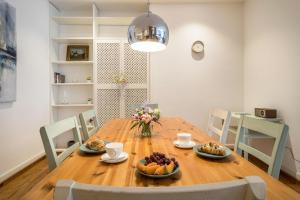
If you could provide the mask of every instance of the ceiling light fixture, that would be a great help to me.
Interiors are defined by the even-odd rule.
[[[148,0],[147,4],[148,8],[148,12],[142,15],[135,18],[130,25],[128,29],[128,41],[132,49],[139,51],[146,52],[153,52],[160,51],[165,49],[168,43],[169,35],[169,30],[167,25],[162,18],[157,15],[153,14],[150,10],[150,4],[149,0]]]

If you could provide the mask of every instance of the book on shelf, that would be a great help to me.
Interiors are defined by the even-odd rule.
[[[61,74],[57,72],[54,72],[54,83],[65,83],[65,75]]]

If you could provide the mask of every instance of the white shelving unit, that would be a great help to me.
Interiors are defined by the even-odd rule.
[[[130,24],[134,18],[132,17],[97,17],[96,16],[95,21],[97,25],[116,26],[129,26]]]
[[[72,13],[62,10],[58,10],[51,5],[50,20],[50,67],[51,75],[49,84],[51,88],[51,118],[52,122],[58,121],[73,116],[77,116],[82,112],[93,108],[95,104],[88,104],[88,99],[94,98],[93,90],[94,82],[87,82],[87,77],[94,77],[93,70],[94,59],[93,58],[93,24],[92,5],[90,11],[86,11],[79,10]],[[76,44],[89,45],[89,59],[85,61],[66,61],[67,46]],[[54,83],[54,73],[55,72],[65,75],[65,83]],[[62,146],[70,139],[69,136],[60,141],[58,146]]]
[[[53,40],[53,41],[58,43],[67,44],[91,44],[93,42],[93,38],[91,37],[55,37],[51,39]]]
[[[93,23],[93,17],[69,17],[57,16],[53,16],[52,19],[57,23],[63,25],[92,25]]]
[[[93,104],[55,104],[57,105],[52,105],[52,107],[92,107],[95,105]]]
[[[52,61],[52,64],[63,65],[92,65],[93,63],[93,61]]]
[[[50,60],[49,62],[51,75],[49,85],[51,89],[51,102],[50,106],[52,123],[72,116],[78,116],[82,112],[91,109],[95,109],[100,117],[99,113],[101,113],[101,118],[111,116],[111,111],[115,109],[103,102],[119,101],[116,105],[122,107],[123,111],[114,117],[125,116],[127,112],[129,103],[139,103],[140,99],[147,97],[147,93],[143,92],[143,98],[136,99],[140,91],[147,91],[148,85],[140,83],[136,84],[133,82],[129,83],[125,88],[120,89],[118,85],[113,82],[107,85],[99,83],[99,73],[104,67],[96,66],[99,61],[99,56],[100,40],[107,39],[113,39],[124,40],[119,44],[123,45],[120,59],[124,59],[128,26],[132,21],[134,17],[141,13],[136,13],[132,16],[126,16],[129,12],[114,14],[100,13],[96,5],[91,3],[90,10],[58,10],[54,7],[50,5]],[[89,45],[89,59],[86,61],[66,61],[67,46],[75,44]],[[64,148],[67,142],[72,139],[71,134],[60,138],[56,142],[56,146],[60,148]],[[65,75],[65,83],[54,83],[54,72]],[[122,94],[123,98],[121,100],[113,99],[109,94],[115,91]],[[88,104],[89,98],[93,98],[93,104]],[[92,77],[92,82],[87,82],[87,77]],[[125,71],[125,64],[118,72]],[[108,73],[107,77],[111,78],[112,74]],[[128,64],[127,74],[130,67]],[[127,51],[128,55],[132,53]],[[132,73],[138,74],[136,71]],[[108,96],[104,93],[108,92]],[[103,110],[101,106],[105,106]],[[134,58],[129,59],[134,60]]]
[[[53,86],[86,86],[84,85],[88,86],[93,85],[93,83],[52,83]]]
[[[132,22],[133,18],[134,17],[94,17],[96,18],[90,17],[67,17],[55,16],[51,18],[57,23],[61,25],[92,25],[94,20],[98,25],[118,26],[127,26]]]

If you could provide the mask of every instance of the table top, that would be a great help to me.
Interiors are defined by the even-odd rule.
[[[58,180],[63,179],[71,179],[81,183],[86,183],[99,185],[120,186],[136,186],[140,187],[155,186],[179,186],[220,182],[233,180],[248,176],[259,176],[267,183],[267,199],[300,199],[300,195],[282,183],[270,176],[265,172],[238,155],[235,152],[227,158],[222,160],[210,160],[199,157],[190,149],[185,150],[174,147],[173,142],[176,138],[177,132],[187,132],[192,133],[193,139],[196,143],[206,143],[213,140],[206,134],[191,124],[180,118],[163,118],[160,120],[162,125],[155,125],[153,132],[155,134],[150,138],[139,138],[137,130],[130,130],[131,122],[129,119],[115,119],[108,122],[100,129],[96,135],[105,140],[120,142],[124,143],[124,149],[129,155],[128,160],[118,164],[107,164],[99,161],[100,155],[82,155],[79,150],[75,152],[63,162],[60,166],[51,172],[27,193],[24,199],[52,199],[55,185]],[[136,162],[153,152],[161,152],[176,158],[180,165],[180,172],[174,177],[158,180],[144,177],[136,173]]]

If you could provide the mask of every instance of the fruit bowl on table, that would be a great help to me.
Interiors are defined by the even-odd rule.
[[[179,164],[178,163],[175,159],[176,158],[167,158],[164,154],[160,153],[155,153],[149,157],[145,157],[145,159],[142,159],[138,162],[137,167],[137,172],[142,175],[147,177],[154,178],[166,178],[171,176],[179,172],[180,168]]]

